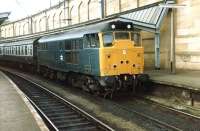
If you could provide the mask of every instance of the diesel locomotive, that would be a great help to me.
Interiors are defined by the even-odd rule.
[[[16,63],[21,67],[28,67],[32,68],[39,73],[53,79],[66,80],[67,82],[75,87],[80,87],[84,90],[94,93],[101,94],[105,96],[112,96],[113,92],[126,91],[133,91],[139,82],[148,77],[147,75],[143,74],[144,66],[144,49],[140,43],[134,41],[136,34],[133,30],[133,26],[132,23],[119,20],[115,21],[109,21],[77,28],[69,30],[65,32],[42,37],[35,39],[4,43],[0,44],[0,61]]]

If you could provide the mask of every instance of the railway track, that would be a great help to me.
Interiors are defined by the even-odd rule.
[[[157,103],[147,99],[143,99],[142,97],[133,97],[131,96],[130,98],[126,98],[122,101],[118,99],[119,100],[105,100],[111,105],[115,106],[120,109],[124,110],[128,112],[134,116],[134,117],[143,119],[143,122],[150,126],[154,126],[158,128],[155,129],[163,130],[188,131],[188,130],[193,131],[195,131],[200,130],[200,118],[196,116],[190,114],[167,106],[161,105]],[[94,129],[97,130],[109,130],[109,126],[107,129],[103,126],[99,125]],[[102,98],[96,97],[96,98],[100,102]],[[60,111],[57,111],[57,114],[60,114]],[[53,122],[51,123],[56,126]],[[45,89],[41,89],[43,90],[47,89],[46,88],[46,86]],[[36,84],[36,85],[40,87],[40,86]],[[48,117],[47,114],[46,117]],[[80,129],[83,130],[83,128]],[[22,80],[17,80],[20,81]],[[95,96],[90,96],[93,97]],[[50,106],[49,109],[51,108]]]
[[[54,93],[39,85],[21,76],[9,73],[10,72],[4,72],[17,84],[21,91],[23,91],[26,96],[30,101],[36,108],[45,120],[46,123],[50,130],[63,131],[61,130],[78,131],[114,131],[114,129],[113,129],[104,123],[90,115],[81,109],[71,103],[70,102],[65,100]]]
[[[150,120],[162,130],[164,129],[168,130],[179,131],[195,131],[200,130],[200,117],[193,115],[189,113],[178,110],[161,104],[155,102],[148,99],[144,98],[140,96],[134,96],[126,102],[120,102],[115,100],[115,104],[119,106],[119,108],[123,108],[123,109],[142,117],[147,120]]]

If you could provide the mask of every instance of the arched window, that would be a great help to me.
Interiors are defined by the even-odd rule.
[[[26,25],[29,23],[27,22],[23,24],[23,35],[26,34]]]
[[[43,31],[42,30],[42,24],[41,24],[42,22],[42,18],[40,18],[39,23],[39,32]]]
[[[80,24],[81,20],[81,7],[83,3],[82,0],[78,7],[78,21]]]
[[[49,30],[50,26],[50,14],[47,18],[46,25],[46,30]]]
[[[74,8],[74,6],[72,6],[70,10],[69,21],[69,25],[73,24],[72,23],[72,12]]]
[[[55,19],[56,13],[54,13],[53,18],[53,30],[55,27]]]
[[[20,32],[21,28],[21,25],[19,23],[18,30],[18,35],[20,35],[21,31]]]
[[[63,16],[63,12],[62,10],[59,14],[59,27],[63,26],[62,25],[63,19],[64,21],[62,14]]]
[[[90,6],[91,0],[89,0],[88,3],[87,9],[88,21],[90,18]]]
[[[7,29],[5,27],[4,32],[4,37],[7,37],[7,34],[6,36]]]

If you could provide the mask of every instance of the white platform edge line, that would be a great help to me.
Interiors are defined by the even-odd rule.
[[[37,124],[39,127],[41,131],[49,131],[48,127],[46,125],[40,116],[35,109],[31,104],[24,94],[12,80],[2,72],[0,70],[0,74],[2,74],[2,76],[8,80],[13,86],[14,88],[23,100],[32,114],[34,118],[35,119]]]

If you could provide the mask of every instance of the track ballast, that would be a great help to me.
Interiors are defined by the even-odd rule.
[[[56,130],[63,131],[61,130],[78,131],[112,131],[113,129],[107,125],[95,118],[79,108],[68,101],[65,100],[54,93],[39,85],[20,76],[6,72],[6,73],[18,86],[24,93],[31,102],[34,105],[45,120],[50,130]]]

